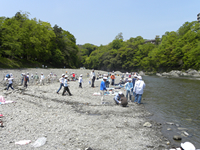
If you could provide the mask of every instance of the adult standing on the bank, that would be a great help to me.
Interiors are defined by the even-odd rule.
[[[102,105],[104,102],[104,91],[107,91],[105,83],[107,79],[107,77],[103,77],[103,81],[101,81],[100,87],[101,99]]]
[[[146,85],[145,85],[144,81],[143,81],[141,76],[139,76],[138,75],[137,80],[135,84],[133,92],[135,92],[135,101],[134,102],[138,104],[141,104],[141,100],[143,92],[144,89]]]
[[[95,78],[95,74],[94,69],[93,69],[90,75],[91,81],[92,79],[92,83],[91,87],[95,88],[94,87]]]
[[[61,91],[62,86],[64,86],[65,75],[63,73],[62,76],[59,80],[60,82],[60,87],[56,93],[59,94],[60,89]]]
[[[133,92],[133,96],[135,96],[135,93],[133,91],[135,85],[135,83],[137,79],[137,75],[135,73],[133,80],[132,78],[133,87],[132,92]]]

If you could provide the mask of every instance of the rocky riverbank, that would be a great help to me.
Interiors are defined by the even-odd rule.
[[[0,105],[0,114],[3,114],[4,127],[0,127],[1,135],[1,149],[32,149],[31,144],[23,145],[15,145],[15,142],[22,140],[30,140],[34,142],[40,137],[47,137],[47,142],[40,148],[51,150],[58,149],[63,150],[67,149],[72,150],[83,150],[87,149],[100,150],[113,150],[117,149],[140,150],[162,150],[169,149],[168,140],[163,137],[160,131],[161,125],[146,119],[146,117],[152,115],[144,109],[143,105],[137,105],[129,102],[128,107],[124,108],[117,105],[113,100],[113,96],[105,96],[105,103],[103,106],[99,96],[93,96],[93,92],[99,92],[100,80],[95,82],[95,88],[91,88],[88,82],[87,73],[91,73],[91,70],[70,69],[28,69],[26,70],[1,70],[0,76],[3,76],[3,73],[12,73],[15,78],[14,90],[5,91],[2,83],[0,94],[7,100],[15,101],[15,103]],[[55,81],[48,83],[47,81],[43,86],[32,84],[30,84],[26,90],[22,86],[18,86],[20,82],[20,75],[22,72],[37,73],[43,72],[46,77],[51,71],[59,76],[67,70],[69,72],[75,72],[78,76],[83,73],[83,88],[78,88],[78,81],[70,81],[70,90],[73,96],[63,96],[61,95],[63,88],[57,95],[56,92],[59,87],[59,82]],[[116,82],[119,82],[120,77],[116,77]],[[102,71],[95,71],[102,73],[107,73]]]
[[[156,74],[157,76],[164,77],[183,77],[198,78],[196,79],[200,78],[200,71],[198,71],[193,69],[189,69],[186,71],[173,70],[169,72],[157,73]]]

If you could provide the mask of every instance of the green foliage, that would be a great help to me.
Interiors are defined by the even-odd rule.
[[[114,70],[135,71],[139,70],[150,71],[169,71],[173,69],[187,69],[191,68],[199,70],[200,68],[200,25],[197,21],[190,22],[192,23],[187,22],[176,31],[166,32],[160,39],[158,35],[155,38],[155,43],[146,43],[145,45],[145,40],[140,36],[135,38],[131,37],[128,41],[123,41],[122,33],[119,33],[112,42],[107,45],[98,47],[89,55],[88,54],[88,49],[81,49],[82,55],[82,63],[88,68],[93,68],[106,70],[110,71]]]
[[[28,18],[28,13],[17,12],[14,17],[10,18],[0,17],[0,56],[7,58],[16,59],[21,58],[25,59],[29,61],[48,62],[53,66],[58,67],[63,67],[63,66],[75,68],[79,66],[78,55],[78,48],[76,45],[76,40],[74,36],[67,31],[64,30],[56,25],[52,28],[50,23],[41,21],[36,19],[37,18],[31,19]]]

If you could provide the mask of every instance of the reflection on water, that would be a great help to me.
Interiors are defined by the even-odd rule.
[[[142,98],[146,98],[143,102],[147,110],[154,114],[152,118],[159,122],[163,124],[166,122],[172,122],[178,125],[164,125],[162,130],[165,136],[167,136],[173,143],[178,144],[172,139],[174,135],[181,135],[183,131],[177,130],[177,126],[183,127],[188,129],[187,132],[191,135],[188,137],[183,137],[182,142],[189,141],[193,143],[197,148],[200,148],[200,80],[194,80],[175,78],[162,78],[155,76],[145,76],[143,78],[146,84],[146,88]],[[167,128],[172,128],[172,131],[167,131]]]

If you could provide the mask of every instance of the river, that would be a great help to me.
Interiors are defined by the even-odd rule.
[[[162,129],[163,135],[169,139],[171,143],[178,146],[183,142],[188,141],[194,144],[196,148],[200,148],[200,80],[194,80],[178,78],[163,78],[155,76],[144,76],[143,78],[146,84],[146,87],[143,96],[144,100],[143,101],[145,108],[154,115],[150,118],[156,121],[162,123],[163,127]],[[182,135],[182,141],[180,142],[174,141],[173,138],[174,135]],[[185,131],[190,135],[185,137],[183,131]],[[175,123],[170,125],[166,122]],[[184,130],[180,130],[180,128],[187,128]],[[172,130],[166,130],[170,128]]]

